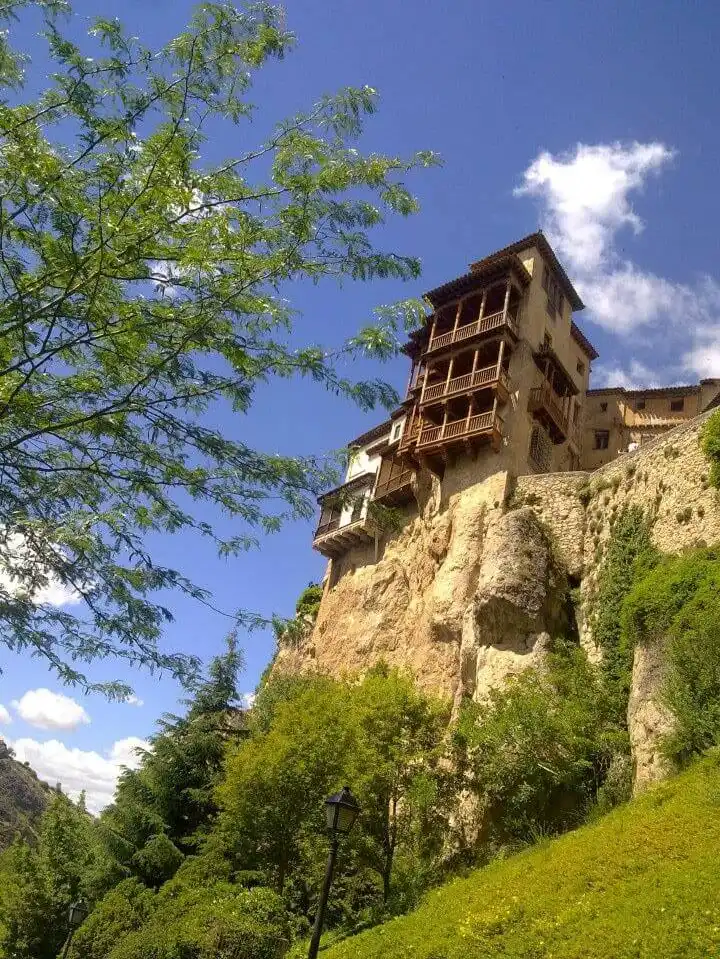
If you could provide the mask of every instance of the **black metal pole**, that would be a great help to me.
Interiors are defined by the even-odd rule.
[[[75,929],[71,929],[66,941],[62,952],[61,959],[65,959],[67,955],[69,948],[73,938],[74,930]]]
[[[338,848],[338,837],[333,835],[327,863],[325,876],[314,924],[313,932],[308,954],[308,959],[316,959],[318,952],[327,902],[332,881],[334,869]]]

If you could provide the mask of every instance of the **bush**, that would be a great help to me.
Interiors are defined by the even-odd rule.
[[[632,666],[633,646],[628,641],[628,634],[621,635],[621,616],[623,603],[635,580],[657,561],[657,553],[650,540],[649,525],[642,510],[637,505],[621,510],[613,527],[598,579],[598,587],[595,599],[593,635],[603,654],[602,669],[609,687],[613,694],[617,720],[623,722],[626,713]]]
[[[224,882],[192,889],[171,881],[157,894],[154,914],[142,928],[128,935],[107,955],[107,959],[276,959],[284,954],[290,941],[291,931],[287,913],[280,897],[268,889],[247,890]]]
[[[488,704],[466,706],[455,732],[457,758],[489,816],[492,842],[533,841],[538,835],[560,831],[580,823],[604,781],[615,755],[627,751],[627,738],[612,721],[611,708],[598,672],[579,649],[566,647],[549,656],[546,668],[530,669],[509,681],[503,689],[491,691]]]
[[[310,583],[301,594],[296,604],[296,615],[300,618],[308,617],[315,618],[318,613],[323,593],[323,588],[321,584]]]
[[[147,885],[157,889],[167,880],[171,879],[183,861],[184,856],[171,840],[163,834],[154,836],[132,857],[131,864],[133,871],[137,873]]]
[[[703,428],[700,439],[702,451],[708,459],[710,463],[709,481],[715,488],[720,488],[720,410],[708,419]]]
[[[155,895],[138,880],[133,878],[125,880],[108,893],[94,909],[88,918],[74,936],[69,952],[69,959],[107,959],[114,947],[130,933],[140,929],[153,913]]]

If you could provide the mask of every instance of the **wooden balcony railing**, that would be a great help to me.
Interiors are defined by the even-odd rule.
[[[426,387],[421,399],[421,403],[427,403],[442,398],[499,382],[509,391],[509,379],[505,370],[494,365],[477,370],[473,373],[469,373],[453,378],[449,381],[444,380]]]
[[[517,320],[509,313],[500,311],[489,315],[453,330],[437,335],[430,340],[427,349],[427,353],[446,348],[451,345],[461,342],[472,337],[486,333],[506,325],[518,336]]]
[[[382,481],[378,481],[374,494],[374,499],[379,500],[405,487],[411,486],[414,475],[413,469],[407,469]]]
[[[531,389],[529,400],[529,408],[533,411],[540,409],[545,410],[558,430],[566,437],[569,430],[568,418],[562,407],[560,399],[549,384],[545,382],[542,386]]]
[[[462,437],[469,437],[476,434],[498,430],[499,433],[501,429],[501,418],[489,411],[449,422],[439,426],[427,425],[423,427],[418,443],[418,449],[445,442]]]

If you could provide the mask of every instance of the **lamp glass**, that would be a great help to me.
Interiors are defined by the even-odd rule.
[[[79,902],[72,903],[69,909],[69,922],[71,926],[78,927],[83,923],[89,912],[87,905],[82,901],[77,901]]]
[[[329,797],[326,801],[326,816],[328,829],[333,833],[346,834],[350,831],[361,809],[347,786],[342,791]]]

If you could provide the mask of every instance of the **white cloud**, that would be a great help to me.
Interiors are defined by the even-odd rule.
[[[149,743],[136,737],[128,737],[114,743],[104,757],[96,752],[70,748],[56,739],[40,742],[30,738],[21,738],[9,743],[20,762],[28,762],[41,779],[54,786],[59,782],[66,793],[76,800],[84,790],[88,809],[94,814],[113,801],[116,784],[123,767],[137,768],[139,761],[136,749],[149,749]]]
[[[539,202],[543,228],[572,274],[579,291],[588,306],[591,319],[606,329],[624,336],[643,328],[641,344],[657,364],[657,347],[663,347],[666,357],[662,364],[667,374],[677,378],[717,375],[720,370],[720,283],[708,276],[689,283],[677,283],[644,270],[619,252],[618,235],[627,228],[637,235],[645,226],[631,203],[631,195],[641,190],[650,176],[657,174],[675,157],[675,152],[663,143],[616,143],[592,145],[578,144],[572,151],[557,155],[543,151],[525,171],[515,196],[531,196]],[[648,383],[659,377],[645,366],[640,377],[632,362],[627,369],[614,370],[616,381]]]
[[[33,690],[29,690],[18,700],[13,701],[11,705],[22,719],[31,725],[43,729],[54,729],[73,730],[81,725],[90,723],[90,718],[83,707],[72,698],[49,690],[45,688],[40,688]]]
[[[641,144],[636,142],[626,145],[620,143],[593,145],[578,144],[573,152],[558,156],[543,151],[523,174],[523,186],[516,189],[516,195],[528,195],[540,198],[547,215],[547,232],[552,235],[561,255],[575,269],[585,273],[602,268],[611,256],[614,236],[623,226],[630,226],[637,234],[642,228],[642,222],[630,205],[628,194],[640,188],[649,173],[656,172],[673,157],[673,151],[660,143]]]
[[[240,695],[240,702],[241,708],[246,709],[250,709],[254,705],[256,698],[256,694],[253,692],[247,692]]]
[[[77,590],[61,582],[42,567],[28,545],[25,537],[18,533],[10,533],[2,543],[2,559],[0,563],[0,590],[4,590],[14,596],[30,593],[30,599],[36,605],[64,606],[78,604],[83,598]],[[46,580],[44,585],[36,586],[28,582],[28,569]]]
[[[660,385],[655,372],[642,363],[636,360],[631,360],[627,370],[618,365],[609,367],[605,366],[599,366],[593,370],[593,383],[595,387],[605,387],[610,386],[623,387],[630,390],[655,388]]]
[[[134,694],[129,694],[124,700],[125,704],[137,707],[141,707],[144,705],[144,701]]]
[[[0,724],[7,725],[12,723],[12,718],[8,710],[4,705],[0,704]]]

